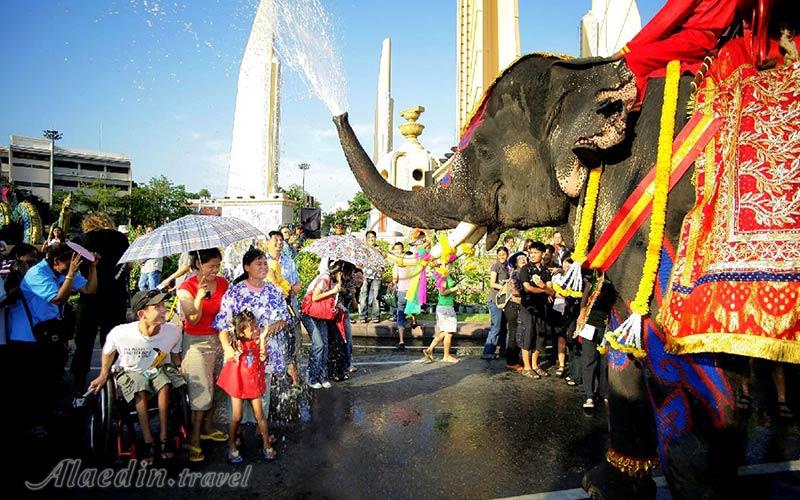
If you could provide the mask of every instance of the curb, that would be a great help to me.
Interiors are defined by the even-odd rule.
[[[397,329],[396,324],[392,321],[382,321],[379,323],[371,323],[351,322],[352,337],[383,338],[397,338]],[[458,322],[458,331],[453,338],[476,339],[485,339],[489,331],[489,326],[481,324],[462,322]],[[416,339],[425,338],[433,338],[435,334],[435,322],[431,321],[420,321],[417,328],[412,329],[406,327],[405,336]]]

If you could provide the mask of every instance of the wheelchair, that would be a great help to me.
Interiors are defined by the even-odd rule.
[[[90,405],[87,423],[88,446],[91,456],[99,462],[115,461],[139,458],[138,417],[135,406],[124,399],[116,384],[116,372],[112,372],[102,389],[97,393]],[[188,441],[191,415],[187,385],[170,388],[170,405],[168,417],[168,439],[173,441],[176,456],[181,452],[183,444]],[[148,413],[152,423],[153,418],[158,418],[157,398],[153,395],[149,398]],[[157,436],[155,425],[152,432]]]

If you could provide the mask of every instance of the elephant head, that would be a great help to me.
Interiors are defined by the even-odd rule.
[[[446,230],[460,224],[454,243],[479,237],[488,232],[487,247],[491,248],[504,229],[559,225],[566,222],[571,204],[581,192],[587,175],[584,165],[597,162],[599,153],[620,143],[624,139],[627,113],[636,91],[632,75],[616,63],[597,59],[571,62],[547,56],[531,55],[522,58],[506,70],[487,91],[482,102],[462,134],[456,152],[447,162],[447,174],[437,183],[425,189],[411,192],[393,188],[377,171],[355,136],[345,114],[334,118],[348,163],[365,194],[379,210],[402,224]]]

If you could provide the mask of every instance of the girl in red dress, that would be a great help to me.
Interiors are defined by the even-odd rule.
[[[254,314],[249,310],[244,310],[234,317],[233,324],[236,338],[232,340],[226,331],[219,333],[223,347],[225,363],[217,383],[231,398],[231,412],[228,436],[228,461],[232,464],[241,464],[244,460],[237,448],[236,441],[238,430],[242,418],[243,400],[249,401],[262,436],[268,436],[267,423],[261,399],[266,390],[265,378],[266,342],[266,329],[260,331]],[[275,459],[275,451],[265,442],[261,456],[266,460]]]

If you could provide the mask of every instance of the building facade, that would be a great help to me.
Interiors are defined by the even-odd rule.
[[[639,11],[635,0],[592,0],[591,10],[581,19],[580,28],[580,57],[609,57],[618,51],[641,30],[641,20]]]
[[[456,47],[457,53],[456,102],[456,136],[458,137],[482,98],[485,91],[500,73],[520,56],[519,19],[518,0],[457,0],[457,36]]]
[[[132,188],[132,172],[131,161],[122,154],[77,148],[56,146],[51,156],[51,142],[46,139],[16,135],[10,135],[10,144],[6,147],[0,147],[0,176],[4,180],[13,182],[16,187],[30,192],[47,202],[51,202],[53,191],[71,191],[96,185],[117,189],[120,193],[129,194]],[[51,177],[51,162],[54,167]]]

